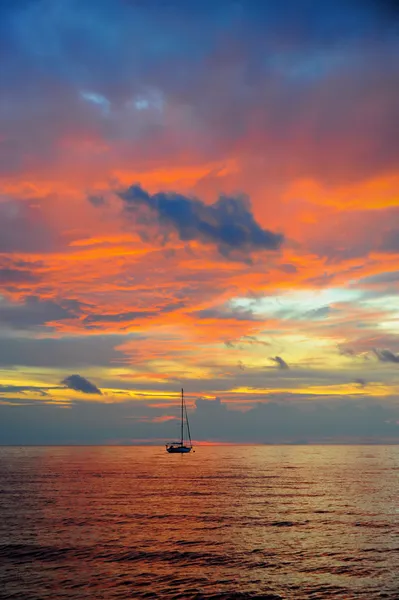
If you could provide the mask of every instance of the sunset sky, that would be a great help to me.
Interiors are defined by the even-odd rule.
[[[286,441],[366,438],[399,440],[399,21],[394,2],[291,0],[18,0],[0,3],[0,443],[125,443],[176,437],[180,387],[184,386],[195,439],[217,441]]]

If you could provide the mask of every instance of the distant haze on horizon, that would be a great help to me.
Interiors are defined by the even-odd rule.
[[[0,444],[104,444],[160,441],[178,437],[180,387],[185,389],[193,438],[200,441],[251,443],[399,442],[399,13],[394,2],[346,0],[311,1],[201,0],[18,0],[0,5],[1,55],[0,162]]]

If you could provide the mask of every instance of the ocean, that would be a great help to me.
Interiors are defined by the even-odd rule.
[[[108,447],[0,447],[0,598],[10,600],[123,600],[127,599],[200,600],[355,599],[399,598],[399,446],[200,446],[190,455],[168,455],[163,447]]]

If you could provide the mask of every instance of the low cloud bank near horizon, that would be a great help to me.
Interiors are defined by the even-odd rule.
[[[188,411],[193,439],[199,441],[243,443],[333,443],[352,442],[399,443],[399,407],[380,400],[336,400],[332,402],[278,402],[260,403],[244,413],[230,408],[218,399],[212,400],[197,399],[194,410]],[[0,406],[0,445],[99,444],[161,443],[179,437],[179,427],[175,418],[179,416],[179,406],[172,406],[168,409],[151,406],[145,403],[131,402],[103,403],[95,401],[83,401],[60,405],[24,399],[24,411],[19,408],[20,400],[11,397],[2,399]]]

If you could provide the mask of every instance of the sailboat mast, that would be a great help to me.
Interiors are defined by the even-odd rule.
[[[181,445],[183,445],[183,417],[184,419],[183,410],[183,387],[181,390]]]

